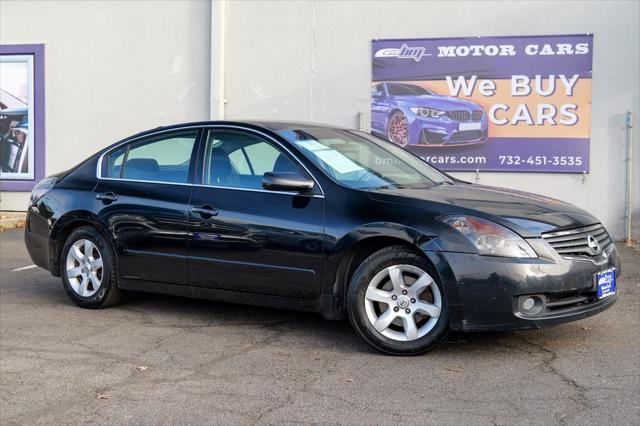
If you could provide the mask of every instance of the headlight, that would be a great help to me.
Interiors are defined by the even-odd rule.
[[[440,220],[449,225],[466,237],[476,248],[481,255],[523,258],[537,258],[536,253],[526,241],[510,230],[494,222],[476,217],[470,216],[447,216]]]
[[[415,114],[425,117],[435,118],[439,118],[445,115],[447,113],[444,111],[442,111],[435,109],[419,107],[414,107],[409,109]]]
[[[57,178],[45,178],[36,184],[31,193],[31,196],[29,202],[30,206],[41,198],[53,187],[56,182]]]

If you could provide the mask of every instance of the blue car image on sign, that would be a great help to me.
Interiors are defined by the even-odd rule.
[[[415,84],[381,83],[374,86],[372,90],[372,131],[401,146],[412,145],[457,145],[483,142],[487,139],[488,125],[487,117],[482,107],[470,101],[442,95]]]
[[[608,270],[597,273],[596,279],[597,291],[597,297],[602,298],[616,294],[616,282],[615,269],[610,269]]]

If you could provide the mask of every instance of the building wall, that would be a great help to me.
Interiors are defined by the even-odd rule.
[[[625,111],[633,110],[638,122],[640,90],[640,3],[636,1],[521,1],[517,2],[495,1],[301,1],[227,1],[224,59],[226,119],[258,118],[315,121],[358,128],[360,113],[368,113],[370,98],[370,40],[377,38],[595,33],[591,159],[591,173],[585,176],[575,175],[512,173],[480,173],[478,182],[541,193],[577,204],[599,216],[617,239],[624,237],[625,166]],[[59,2],[0,2],[0,44],[45,43],[47,174],[66,169],[101,148],[134,132],[169,123],[206,119],[209,115],[211,61],[222,60],[211,49],[211,3],[207,1],[131,1]],[[634,236],[640,239],[640,145],[636,126],[633,146],[636,157],[634,176]],[[0,193],[0,210],[24,210],[28,193]],[[455,173],[458,177],[474,181],[476,176],[470,173]]]
[[[625,166],[625,112],[631,108],[638,117],[640,90],[640,3],[635,1],[555,1],[423,1],[344,1],[340,2],[318,1],[289,2],[232,1],[227,4],[225,76],[226,118],[275,118],[322,122],[354,127],[359,126],[359,112],[368,112],[370,99],[370,41],[376,38],[432,37],[594,33],[593,116],[591,150],[591,171],[587,176],[573,175],[518,173],[480,173],[479,182],[540,193],[571,202],[597,214],[618,240],[624,238]],[[640,179],[638,169],[640,162],[640,148],[637,127],[634,138],[636,158],[634,177],[634,232],[637,239],[640,233]],[[458,177],[473,181],[476,176],[471,173],[453,173]]]
[[[210,21],[210,1],[146,1],[55,2],[43,1],[0,1],[0,44],[45,44],[46,124],[46,174],[67,169],[103,147],[135,132],[169,123],[207,119],[209,115]],[[0,210],[26,210],[28,194],[3,191],[0,195]]]

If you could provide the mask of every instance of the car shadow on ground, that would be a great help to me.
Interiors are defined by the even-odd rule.
[[[212,333],[221,329],[231,332],[247,326],[260,327],[266,331],[275,328],[285,334],[282,338],[286,344],[286,339],[302,340],[309,350],[330,348],[345,353],[381,354],[357,336],[348,320],[336,321],[324,320],[320,314],[189,298],[148,293],[130,292],[122,303],[116,306],[93,312],[134,326],[139,325],[165,327],[170,326],[205,329],[210,328]],[[548,344],[562,344],[563,335],[580,332],[583,326],[574,322],[541,331],[491,332],[477,332],[471,333],[451,332],[435,352],[447,356],[465,353],[478,355],[489,354],[497,349],[519,348],[513,352],[516,357],[524,347],[532,348],[531,341],[535,341],[536,346],[543,347]],[[3,293],[21,293],[29,299],[29,305],[79,310],[67,296],[59,280],[34,272],[30,279],[18,286],[8,285],[2,288]],[[287,337],[287,333],[295,333],[295,337]],[[15,280],[25,280],[16,276]]]
[[[305,344],[311,349],[315,346],[324,347],[328,345],[345,352],[380,354],[358,337],[347,319],[339,321],[331,321],[323,319],[320,314],[271,308],[155,294],[135,292],[127,295],[126,299],[119,305],[110,309],[118,309],[158,319],[158,326],[167,321],[166,316],[185,324],[196,323],[202,327],[210,326],[215,328],[245,326],[249,323],[256,326],[271,327],[275,325],[301,335],[305,335]],[[487,352],[492,350],[493,345],[505,340],[516,339],[515,332],[476,332],[472,333],[450,332],[443,343],[438,347],[437,351],[450,353],[475,351]]]

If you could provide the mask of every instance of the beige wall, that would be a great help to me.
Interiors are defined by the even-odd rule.
[[[630,109],[638,116],[640,109],[640,2],[634,1],[423,1],[227,1],[224,64],[225,115],[229,119],[256,118],[314,121],[357,127],[360,112],[368,112],[370,97],[370,40],[378,38],[595,33],[591,172],[588,176],[551,174],[480,173],[480,183],[514,188],[545,194],[577,204],[599,216],[617,239],[624,237],[625,112]],[[137,131],[164,124],[208,118],[210,63],[221,59],[210,48],[211,2],[183,1],[0,2],[0,43],[46,43],[46,94],[47,174],[68,168],[105,145]],[[636,166],[634,172],[634,233],[640,239],[640,145],[636,126],[635,139]],[[27,194],[2,193],[0,209],[25,209]],[[455,173],[460,177],[473,180],[473,173]]]
[[[579,175],[515,173],[480,173],[480,183],[514,188],[544,194],[574,203],[596,214],[619,240],[624,237],[625,112],[631,108],[638,117],[640,89],[640,1],[423,1],[341,1],[292,2],[230,1],[227,6],[226,81],[226,118],[275,118],[325,122],[357,127],[359,111],[368,111],[370,99],[370,41],[375,38],[430,37],[594,33],[593,117],[591,151],[591,172],[585,179]],[[636,239],[640,236],[639,138],[636,130],[634,151],[636,155],[634,221]],[[464,179],[474,180],[472,173],[454,173]]]
[[[46,173],[53,173],[70,167],[107,145],[138,131],[170,123],[208,119],[209,100],[210,36],[210,3],[206,1],[70,1],[66,2],[4,1],[0,2],[0,44],[45,44],[46,124]],[[4,192],[0,196],[0,210],[26,210],[28,194]]]

